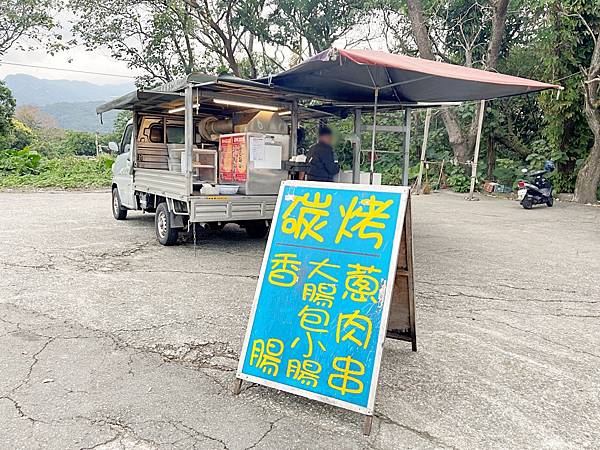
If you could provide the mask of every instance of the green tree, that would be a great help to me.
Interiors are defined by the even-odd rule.
[[[488,70],[500,70],[504,61],[513,49],[528,46],[537,24],[531,0],[486,0],[478,2],[459,0],[449,2],[441,0],[380,0],[379,4],[384,18],[384,29],[389,38],[387,42],[390,50],[417,55],[423,58],[443,61]],[[460,108],[443,108],[442,115],[455,158],[460,162],[466,162],[472,157],[475,141],[479,104],[474,108],[468,104]],[[527,151],[514,133],[515,128],[511,127],[500,134],[505,145],[511,145],[522,153]],[[508,124],[512,117],[497,118]]]
[[[331,47],[334,42],[348,35],[368,14],[370,9],[363,0],[280,0],[276,2],[276,6],[265,20],[258,22],[257,32],[260,36],[260,30],[264,30],[261,39],[288,48],[294,53],[296,62]]]
[[[126,61],[131,67],[145,71],[139,84],[148,85],[169,81],[195,70],[211,73],[228,72],[238,76],[253,78],[283,69],[291,48],[294,62],[330,46],[334,41],[348,34],[365,14],[363,3],[357,0],[288,0],[273,2],[262,0],[121,0],[69,0],[69,5],[77,17],[73,30],[78,40],[90,49],[107,47],[115,58]]]
[[[594,201],[600,173],[597,169],[591,170],[595,165],[594,156],[597,152],[593,134],[595,118],[598,114],[598,105],[594,103],[594,98],[598,98],[598,84],[593,79],[598,76],[598,62],[594,62],[595,47],[600,31],[600,11],[595,0],[576,0],[568,2],[558,2],[543,0],[540,6],[545,18],[545,26],[538,29],[539,41],[537,59],[541,62],[541,66],[551,79],[558,80],[564,89],[557,100],[551,93],[541,95],[541,103],[544,113],[544,125],[543,134],[550,147],[550,156],[557,161],[559,173],[556,179],[559,190],[571,190],[578,184],[577,200],[585,203]],[[587,161],[587,168],[582,174],[582,169]]]
[[[145,74],[139,82],[146,85],[170,81],[196,69],[209,73],[230,72],[241,77],[242,73],[241,61],[247,61],[249,76],[256,76],[259,70],[255,54],[256,37],[248,29],[262,14],[263,2],[252,0],[139,0],[132,2],[128,0],[107,0],[103,2],[92,0],[70,0],[69,5],[77,17],[74,28],[76,37],[89,48],[107,47],[115,58],[127,61],[130,67],[143,70]]]
[[[31,145],[35,138],[34,132],[28,127],[13,116],[11,130],[4,138],[0,138],[0,148],[11,149],[22,149]]]
[[[48,50],[52,52],[63,47],[61,34],[57,30],[57,24],[53,16],[53,12],[59,5],[57,0],[2,0],[0,4],[0,55],[4,54],[8,49],[14,46],[24,49],[30,48],[35,44],[45,41],[48,45]]]
[[[0,83],[0,140],[6,139],[12,131],[12,120],[15,110],[16,103],[11,91],[1,80]]]

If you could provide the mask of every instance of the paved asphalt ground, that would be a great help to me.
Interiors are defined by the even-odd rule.
[[[112,220],[109,193],[2,193],[0,201],[0,449],[104,449],[200,448],[205,449],[371,448],[375,449],[428,448],[600,448],[600,208],[560,204],[525,211],[515,202],[485,198],[478,202],[464,202],[461,196],[447,193],[414,198],[414,214],[418,353],[411,353],[408,343],[389,341],[385,344],[372,436],[363,437],[359,415],[247,383],[238,398],[230,390],[256,283],[264,242],[249,239],[234,226],[199,243],[196,249],[190,242],[167,248],[156,244],[152,215],[132,214],[124,223]]]

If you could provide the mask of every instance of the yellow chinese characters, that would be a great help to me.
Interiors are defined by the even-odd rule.
[[[372,331],[372,324],[370,318],[364,315],[361,315],[359,310],[355,310],[353,313],[347,314],[339,314],[336,333],[336,342],[339,343],[349,340],[357,345],[366,349],[369,343]]]
[[[319,306],[332,308],[334,297],[336,293],[337,289],[336,285],[332,283],[305,283],[302,295],[302,299],[306,301],[312,302]]]
[[[308,275],[309,280],[316,276],[326,279],[331,282],[321,282],[317,283],[313,282],[306,282],[303,289],[302,300],[312,302],[319,306],[331,308],[333,304],[334,297],[337,291],[337,285],[338,279],[329,273],[325,268],[334,269],[338,269],[341,267],[335,264],[331,264],[329,258],[326,258],[319,262],[311,261],[308,265],[315,266]]]
[[[350,294],[350,299],[356,302],[365,302],[369,300],[376,304],[378,300],[375,296],[378,295],[379,287],[379,280],[370,274],[376,274],[381,273],[381,270],[376,268],[373,266],[364,266],[358,263],[348,265],[349,269],[346,276],[345,285],[346,290],[342,296],[345,300]]]
[[[307,305],[299,312],[298,317],[300,317],[300,326],[305,332],[307,338],[308,350],[302,357],[308,358],[313,355],[313,338],[312,333],[328,333],[327,326],[329,325],[330,315],[328,311],[318,308],[312,308]],[[300,341],[300,337],[296,337],[290,347],[295,348]],[[318,344],[322,351],[326,351],[324,344],[318,339]]]
[[[330,194],[326,195],[324,200],[321,200],[321,193],[316,192],[312,200],[309,198],[310,194],[308,192],[303,195],[295,197],[286,210],[283,215],[282,229],[283,233],[292,234],[294,238],[302,240],[309,236],[319,242],[323,242],[323,237],[317,232],[327,225],[325,218],[329,216],[329,212],[327,209],[331,204],[332,198]],[[291,215],[299,204],[297,218]]]
[[[290,287],[295,285],[298,280],[298,273],[300,269],[301,262],[297,258],[297,254],[287,253],[277,253],[271,260],[271,266],[268,278],[269,282],[274,285],[284,287]]]
[[[251,351],[249,364],[256,367],[266,374],[276,377],[279,370],[279,365],[281,362],[281,356],[284,350],[284,345],[282,341],[274,338],[269,338],[266,343],[263,339],[255,339],[253,342]]]
[[[301,361],[297,359],[290,359],[288,362],[286,376],[298,381],[304,385],[315,387],[317,386],[319,378],[319,374],[322,368],[318,362],[311,360],[307,360]]]
[[[328,379],[328,386],[340,392],[342,396],[348,393],[354,394],[358,394],[362,392],[364,388],[363,382],[355,376],[362,376],[365,372],[365,365],[359,361],[354,359],[350,356],[345,357],[336,357],[333,361],[333,369],[338,373],[332,373]]]
[[[376,230],[381,230],[385,229],[385,225],[382,221],[390,218],[389,214],[384,211],[393,204],[393,200],[382,201],[376,199],[375,195],[372,195],[368,198],[360,201],[360,206],[357,206],[359,197],[355,195],[347,209],[341,204],[339,208],[342,218],[342,222],[335,239],[335,243],[339,243],[343,237],[347,237],[352,238],[354,232],[358,231],[358,237],[362,239],[375,239],[374,248],[379,249],[383,241],[382,234]]]

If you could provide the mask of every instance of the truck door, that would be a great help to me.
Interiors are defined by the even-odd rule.
[[[133,124],[128,124],[124,132],[119,148],[119,152],[115,160],[113,167],[113,180],[117,185],[118,190],[122,205],[131,209],[136,209],[136,205],[133,188],[133,163],[132,158],[133,136]]]

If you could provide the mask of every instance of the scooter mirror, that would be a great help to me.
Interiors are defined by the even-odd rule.
[[[528,171],[528,169],[524,168],[522,169],[521,170],[522,173],[527,173]]]

